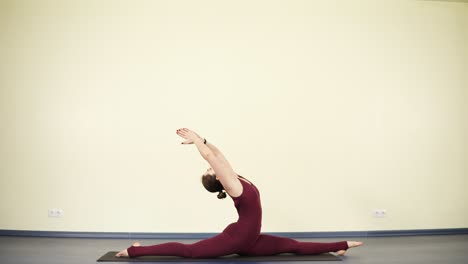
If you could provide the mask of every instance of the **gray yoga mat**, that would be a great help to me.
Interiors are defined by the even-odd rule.
[[[102,256],[96,261],[101,262],[250,262],[273,261],[342,261],[339,257],[328,253],[316,255],[305,255],[283,254],[271,256],[243,256],[233,255],[225,256],[217,258],[201,259],[186,258],[167,256],[147,256],[132,258],[120,257],[122,258],[115,257],[116,251],[110,251]]]

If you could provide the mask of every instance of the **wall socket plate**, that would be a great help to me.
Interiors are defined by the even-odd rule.
[[[378,218],[382,218],[386,217],[386,209],[374,209],[373,213],[374,217]]]
[[[48,217],[59,218],[63,216],[64,215],[64,211],[62,209],[54,208],[53,209],[49,209],[48,212]]]

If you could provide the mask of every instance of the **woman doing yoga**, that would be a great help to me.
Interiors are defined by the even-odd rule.
[[[117,253],[116,257],[134,257],[151,255],[156,256],[177,256],[189,258],[210,258],[233,254],[252,256],[261,256],[274,255],[282,253],[294,253],[300,255],[317,254],[329,252],[335,252],[340,255],[344,254],[348,248],[360,246],[363,242],[349,241],[344,241],[329,243],[301,242],[288,238],[273,236],[260,233],[261,227],[262,212],[259,191],[251,182],[235,173],[231,166],[223,155],[213,144],[209,143],[193,131],[186,128],[177,130],[177,134],[186,140],[181,144],[195,144],[202,157],[212,166],[202,175],[202,183],[209,192],[218,192],[218,199],[226,198],[226,192],[232,199],[239,216],[238,221],[227,226],[221,234],[192,244],[185,244],[173,242],[147,246],[142,246],[136,242],[132,246]]]

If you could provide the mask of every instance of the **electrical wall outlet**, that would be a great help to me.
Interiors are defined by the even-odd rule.
[[[373,212],[374,217],[378,218],[382,218],[386,217],[386,209],[375,209]]]
[[[50,217],[59,218],[63,216],[64,212],[62,209],[52,208],[54,209],[49,209],[48,212],[48,217]]]

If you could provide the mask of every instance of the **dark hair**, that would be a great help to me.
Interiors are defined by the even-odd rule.
[[[206,190],[213,193],[215,192],[219,192],[218,196],[217,194],[218,199],[223,199],[227,197],[226,192],[224,192],[224,188],[220,181],[216,179],[216,175],[203,175],[201,181],[202,179],[202,183]]]

